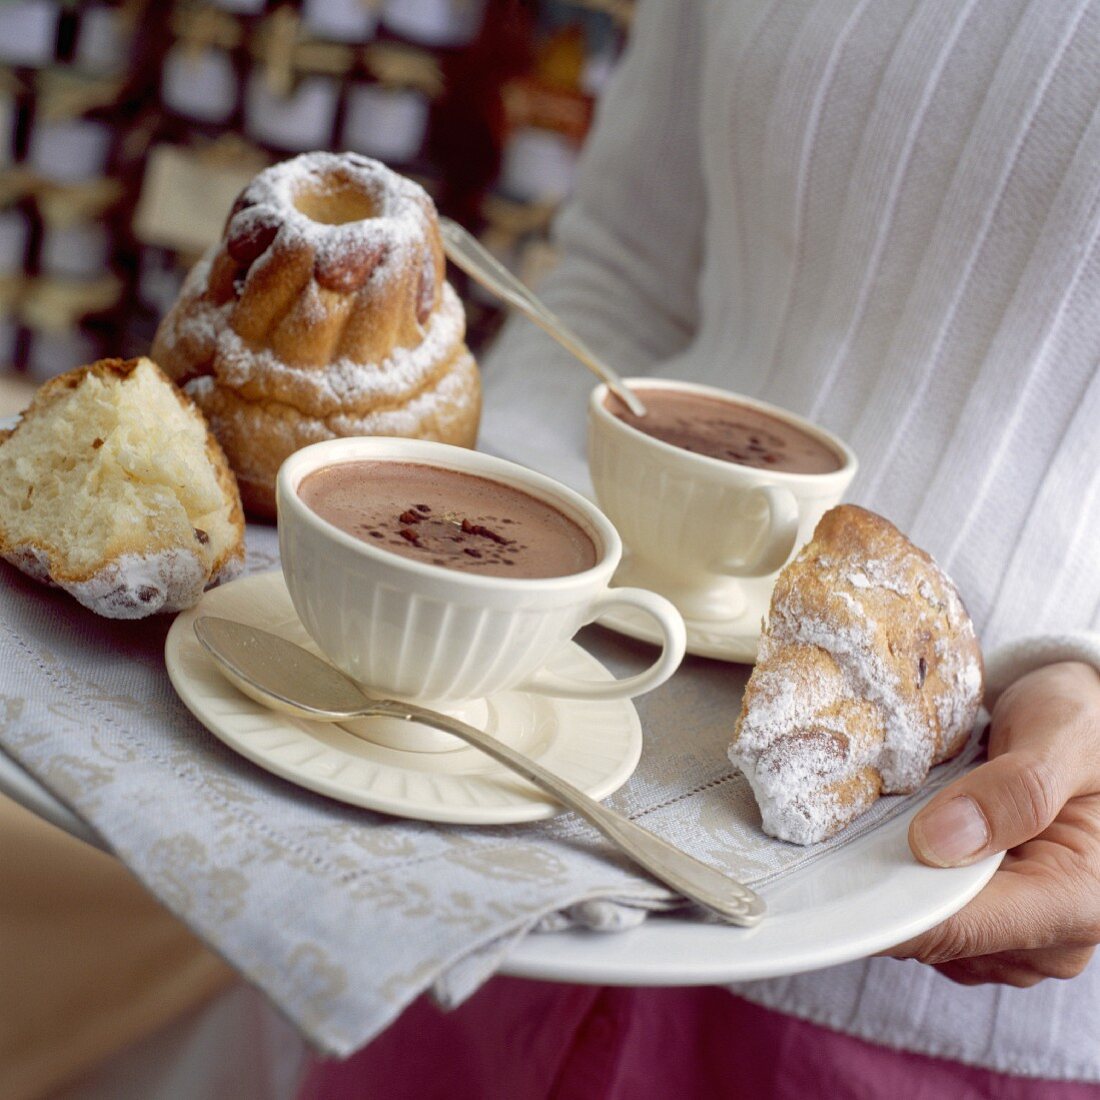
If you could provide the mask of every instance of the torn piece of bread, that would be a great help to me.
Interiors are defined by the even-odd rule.
[[[830,837],[873,804],[881,794],[911,792],[923,782],[930,768],[961,751],[976,719],[983,691],[983,664],[973,625],[953,584],[933,559],[881,516],[850,504],[827,511],[810,541],[778,576],[756,666],[745,690],[729,756],[748,778],[761,810],[765,833],[805,845]]]
[[[220,448],[195,405],[148,358],[129,360],[107,359],[53,378],[42,386],[14,429],[0,443],[0,555],[34,578],[63,588],[89,609],[110,618],[132,619],[193,606],[206,588],[238,573],[244,561],[244,521],[237,485]]]

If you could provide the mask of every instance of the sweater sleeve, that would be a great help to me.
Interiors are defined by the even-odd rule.
[[[996,647],[986,658],[986,682],[985,707],[991,711],[1001,693],[1016,680],[1031,671],[1043,666],[1064,661],[1078,661],[1093,665],[1100,673],[1100,631],[1077,631],[1065,633],[1021,638]]]
[[[640,5],[625,55],[602,101],[581,161],[575,192],[557,219],[554,235],[562,259],[538,290],[548,305],[620,374],[639,374],[687,345],[696,325],[704,205],[699,127],[699,71],[701,19],[697,5],[650,0]],[[596,380],[583,366],[525,318],[512,317],[484,365],[485,404],[480,443],[483,449],[532,465],[579,487],[588,485],[583,453],[586,398]]]

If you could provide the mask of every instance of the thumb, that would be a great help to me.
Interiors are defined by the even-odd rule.
[[[990,760],[947,786],[914,817],[909,830],[909,845],[918,859],[933,866],[962,866],[996,852],[1008,850],[1044,832],[1070,798],[1084,790],[1095,789],[1097,762],[1095,729],[1087,718],[1099,701],[1095,669],[1066,664],[1039,670],[1020,679],[1005,692],[994,708],[990,736]]]
[[[911,821],[908,844],[918,859],[929,865],[947,867],[967,865],[993,853],[1012,848],[1046,830],[1073,791],[1064,781],[1058,768],[1024,752],[1009,752],[982,765],[945,788]]]

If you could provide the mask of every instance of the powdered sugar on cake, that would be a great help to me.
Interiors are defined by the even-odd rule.
[[[273,250],[302,243],[311,248],[321,266],[338,261],[350,251],[372,250],[384,256],[374,277],[384,278],[425,250],[430,225],[422,188],[372,159],[352,153],[336,154],[316,151],[279,163],[260,173],[242,193],[241,200],[250,204],[233,215],[226,234],[253,232],[266,224],[278,227]],[[333,176],[350,179],[374,205],[370,217],[343,224],[329,224],[312,218],[298,208],[299,197],[306,192],[322,194],[332,189]]]
[[[238,478],[245,507],[257,515],[275,515],[275,476],[282,461],[298,448],[335,435],[369,433],[422,437],[464,446],[475,445],[480,409],[480,386],[476,364],[465,345],[465,316],[459,299],[445,279],[445,258],[434,205],[423,187],[358,153],[315,153],[299,156],[261,172],[242,192],[229,215],[223,240],[193,268],[175,305],[158,328],[152,352],[170,376],[193,396],[209,420]]]
[[[236,389],[248,384],[251,399],[289,403],[318,418],[370,409],[382,401],[396,401],[421,391],[438,371],[446,352],[462,343],[466,323],[460,299],[450,284],[444,283],[439,307],[430,316],[421,342],[410,348],[398,347],[382,362],[365,364],[344,356],[320,368],[287,364],[267,348],[251,348],[228,323],[234,303],[218,305],[199,299],[192,310],[183,315],[174,329],[164,334],[165,343],[172,346],[186,340],[198,360],[209,362],[213,381]],[[193,290],[206,284],[213,250],[192,271]],[[195,379],[184,387],[195,397]]]

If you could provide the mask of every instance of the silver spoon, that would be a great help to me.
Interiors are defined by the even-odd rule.
[[[303,648],[272,633],[223,618],[204,616],[197,618],[193,627],[200,643],[210,653],[227,679],[251,698],[268,707],[315,721],[342,721],[357,717],[384,716],[419,722],[454,735],[520,775],[583,817],[654,877],[733,924],[755,926],[766,912],[763,900],[749,889],[605,807],[529,758],[491,736],[450,716],[408,703],[368,697],[352,679]]]
[[[462,270],[536,323],[605,382],[610,390],[637,416],[645,416],[646,408],[634,392],[627,387],[616,371],[606,364],[527,287],[489,252],[476,238],[457,222],[441,216],[439,222],[446,255]]]

